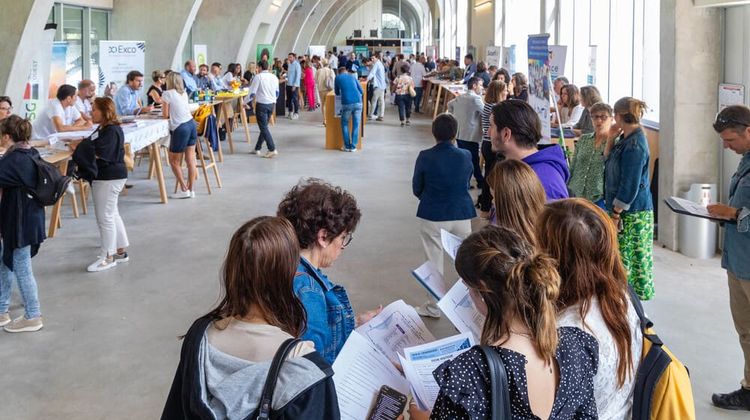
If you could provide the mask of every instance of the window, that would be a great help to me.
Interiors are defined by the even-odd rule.
[[[83,9],[78,7],[64,6],[62,10],[62,15],[63,21],[62,28],[57,28],[61,33],[61,41],[67,42],[66,63],[66,83],[77,86],[78,82],[84,78],[83,71],[83,55]]]
[[[97,83],[99,78],[99,40],[109,40],[109,24],[111,11],[107,10],[94,9],[86,7],[76,7],[55,3],[48,19],[48,23],[57,23],[57,29],[55,41],[66,43],[66,62],[65,75],[66,83],[76,86],[81,79],[91,79]]]
[[[109,12],[101,10],[91,10],[90,15],[90,61],[90,71],[89,76],[97,85],[100,77],[99,64],[99,40],[109,40]]]
[[[395,15],[390,13],[384,13],[382,16],[382,27],[385,29],[391,29],[406,30],[402,19]]]
[[[659,2],[650,0],[545,0],[546,9],[544,26],[550,34],[550,43],[567,46],[565,74],[572,82],[579,86],[590,84],[589,76],[593,76],[593,83],[600,91],[604,100],[611,104],[623,96],[632,96],[644,100],[651,109],[644,118],[657,123],[659,119],[660,70],[659,55],[659,31],[660,7]],[[517,71],[526,72],[528,35],[537,33],[541,25],[541,0],[502,0],[496,7],[498,25],[496,38],[501,39],[504,32],[504,46],[516,45],[516,55]],[[595,71],[591,75],[590,66],[592,51],[591,46],[595,46]],[[557,11],[550,13],[550,5],[554,5]],[[550,19],[557,20],[552,25]]]

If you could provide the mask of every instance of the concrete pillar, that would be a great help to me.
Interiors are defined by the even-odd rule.
[[[720,145],[711,125],[717,110],[717,91],[722,66],[721,29],[720,10],[696,8],[690,0],[662,0],[660,12],[661,49],[660,82],[659,201],[658,240],[669,249],[677,250],[677,217],[663,203],[663,199],[686,190],[691,183],[703,182],[718,183]]]
[[[16,0],[3,3],[0,19],[0,25],[3,29],[3,40],[0,44],[0,57],[4,58],[0,63],[0,86],[4,95],[10,96],[18,113],[20,109],[25,85],[35,55],[42,40],[44,29],[53,6],[53,0]]]
[[[180,70],[182,66],[182,53],[193,23],[203,0],[173,0],[161,7],[151,0],[115,0],[111,20],[111,27],[110,40],[146,40],[145,68],[147,75],[146,82],[148,83],[148,74],[155,69],[170,69]]]

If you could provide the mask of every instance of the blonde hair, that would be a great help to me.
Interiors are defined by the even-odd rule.
[[[613,108],[615,114],[619,114],[623,119],[626,124],[638,124],[648,108],[646,102],[630,97],[623,97],[616,102]]]
[[[521,161],[512,159],[507,159],[496,164],[490,174],[489,181],[494,200],[496,215],[496,224],[519,233],[523,238],[532,244],[536,244],[536,222],[546,203],[546,193],[537,175],[529,165]]]
[[[186,93],[185,92],[183,79],[178,72],[170,72],[166,77],[166,86],[167,90],[174,89],[180,94]]]

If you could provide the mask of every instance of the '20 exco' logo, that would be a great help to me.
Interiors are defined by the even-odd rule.
[[[137,49],[136,46],[114,45],[113,46],[109,46],[109,53],[112,54],[121,54],[125,53],[132,54],[136,53]]]

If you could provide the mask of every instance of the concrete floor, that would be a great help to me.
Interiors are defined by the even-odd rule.
[[[258,215],[272,215],[283,193],[303,177],[319,177],[350,190],[357,198],[364,214],[352,244],[329,271],[331,279],[346,285],[356,311],[401,299],[420,305],[426,296],[409,272],[424,261],[415,216],[417,202],[411,193],[411,177],[416,153],[432,144],[428,117],[416,118],[412,128],[400,128],[392,106],[384,123],[368,123],[363,152],[352,154],[323,150],[324,130],[319,123],[320,113],[304,113],[299,121],[280,120],[272,130],[281,154],[271,161],[246,154],[251,148],[244,142],[220,167],[225,187],[208,197],[200,180],[196,199],[159,204],[156,183],[144,179],[145,165],[137,169],[131,181],[136,186],[119,204],[131,241],[130,262],[107,272],[91,274],[84,269],[97,256],[98,234],[93,214],[73,220],[69,206],[64,208],[63,226],[58,237],[47,241],[33,262],[46,326],[40,333],[0,334],[0,358],[2,362],[0,415],[1,419],[150,419],[159,417],[177,365],[181,342],[176,338],[185,332],[193,320],[210,310],[219,296],[218,272],[231,234],[243,222]],[[748,413],[730,413],[710,407],[710,392],[736,390],[742,371],[742,357],[729,313],[725,275],[717,260],[695,261],[663,249],[655,249],[657,297],[645,305],[663,339],[691,370],[699,419],[748,418]],[[454,332],[447,320],[427,321],[436,336],[445,336]],[[14,316],[21,313],[16,295],[11,310]],[[252,137],[257,138],[257,127],[252,128]]]

